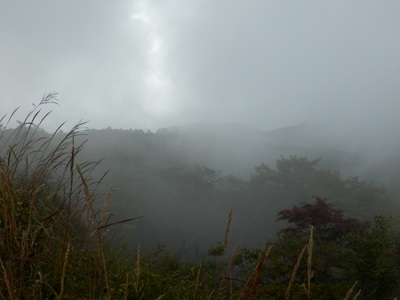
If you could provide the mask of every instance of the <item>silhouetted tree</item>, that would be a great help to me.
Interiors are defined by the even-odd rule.
[[[285,234],[291,232],[308,235],[311,226],[313,226],[317,237],[318,238],[330,241],[335,241],[343,239],[347,234],[356,229],[369,227],[370,223],[366,221],[361,221],[357,219],[344,216],[344,211],[340,209],[335,208],[333,204],[329,203],[325,200],[315,196],[315,203],[303,203],[299,206],[295,205],[290,209],[281,210],[278,214],[278,221],[285,220],[293,224],[291,226],[280,231],[281,234]]]
[[[351,233],[355,232],[359,233],[368,230],[370,223],[349,217],[345,217],[343,210],[337,208],[332,204],[323,199],[315,196],[315,203],[302,203],[291,208],[282,210],[278,214],[277,221],[285,221],[289,222],[289,226],[279,231],[278,235],[278,239],[275,245],[276,253],[272,257],[270,267],[271,274],[275,274],[275,281],[287,282],[290,271],[296,262],[299,252],[308,242],[311,227],[315,228],[313,231],[312,262],[312,269],[314,273],[313,280],[313,295],[318,298],[325,299],[336,299],[344,296],[337,292],[344,289],[349,283],[353,283],[356,279],[354,276],[354,263],[353,258],[354,253],[349,244],[347,238]],[[307,277],[307,264],[304,262],[299,269],[296,282],[299,286],[304,283]]]

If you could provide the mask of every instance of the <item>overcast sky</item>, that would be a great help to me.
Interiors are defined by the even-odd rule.
[[[10,113],[17,105],[25,112],[47,92],[57,91],[61,106],[48,107],[54,111],[46,126],[67,121],[71,125],[81,119],[88,120],[91,128],[133,128],[151,129],[197,122],[241,122],[264,130],[301,123],[306,120],[324,120],[328,123],[358,129],[368,124],[373,128],[398,128],[400,121],[400,0],[350,0],[320,1],[258,0],[155,0],[141,1],[107,0],[38,0],[32,1],[0,0],[0,114]]]

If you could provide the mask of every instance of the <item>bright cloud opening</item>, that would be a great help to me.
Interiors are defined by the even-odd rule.
[[[132,15],[132,19],[142,25],[146,33],[148,46],[147,54],[147,69],[143,76],[143,80],[145,84],[146,92],[146,96],[144,100],[143,107],[148,114],[158,116],[171,113],[172,112],[171,108],[173,107],[170,102],[171,96],[170,82],[165,74],[163,51],[163,39],[158,29],[157,16],[154,12],[150,10],[148,5],[144,2],[139,2],[137,9],[138,12]]]

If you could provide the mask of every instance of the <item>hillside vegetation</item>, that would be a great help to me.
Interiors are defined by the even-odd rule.
[[[98,169],[97,177],[109,170],[108,176],[104,180],[103,191],[111,184],[114,190],[110,197],[110,210],[122,218],[129,218],[133,212],[145,217],[135,224],[127,224],[125,234],[132,245],[142,244],[143,250],[152,250],[160,244],[189,258],[201,257],[209,247],[219,241],[225,220],[221,217],[233,207],[235,215],[231,237],[233,241],[241,242],[248,246],[262,247],[263,240],[276,237],[276,232],[286,225],[275,221],[280,210],[305,202],[310,202],[316,196],[326,199],[340,207],[350,216],[372,221],[375,215],[397,214],[399,210],[395,181],[400,178],[400,173],[394,171],[396,160],[391,162],[391,176],[387,173],[384,181],[384,168],[377,168],[373,173],[360,170],[372,170],[372,164],[362,167],[365,157],[360,154],[323,146],[316,142],[297,142],[299,138],[291,139],[297,134],[305,137],[306,125],[265,133],[237,124],[217,126],[196,125],[166,129],[155,132],[136,130],[86,130],[84,138],[90,139],[80,156],[85,160],[92,158],[103,159]],[[379,177],[382,181],[377,184],[367,178]]]
[[[299,156],[279,157],[275,169],[264,163],[259,163],[249,178],[241,178],[220,173],[211,167],[184,160],[179,153],[180,146],[163,134],[108,130],[99,138],[89,131],[84,136],[81,122],[65,134],[58,130],[51,135],[39,129],[46,116],[41,110],[44,106],[55,102],[54,94],[48,94],[15,129],[6,129],[13,115],[3,117],[0,139],[0,296],[5,299],[392,299],[400,293],[400,246],[396,217],[397,203],[385,195],[384,188],[355,177],[342,178],[338,171],[318,167],[320,160]],[[87,157],[95,157],[108,153],[102,163],[88,161]],[[108,166],[112,170],[104,179],[102,175]],[[112,180],[115,192],[109,185]]]

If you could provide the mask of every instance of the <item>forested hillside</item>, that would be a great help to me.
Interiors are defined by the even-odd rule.
[[[277,231],[284,225],[276,222],[276,215],[279,210],[304,202],[309,202],[316,196],[326,199],[344,209],[349,216],[370,220],[377,214],[395,214],[398,210],[397,198],[391,183],[400,177],[400,173],[390,168],[386,176],[380,176],[387,171],[379,166],[378,160],[371,161],[362,153],[351,152],[351,147],[342,148],[315,136],[307,124],[264,132],[238,124],[226,124],[218,125],[197,124],[189,126],[163,129],[156,132],[137,130],[86,130],[81,139],[89,139],[82,154],[83,159],[103,159],[98,168],[99,172],[110,171],[103,181],[104,190],[111,184],[114,189],[111,198],[110,208],[116,215],[127,218],[133,215],[145,216],[132,228],[127,228],[125,233],[132,244],[141,244],[146,249],[152,249],[159,244],[190,257],[203,254],[209,247],[220,239],[225,220],[221,218],[233,207],[234,221],[232,239],[248,245],[258,245],[268,238],[274,239]],[[375,183],[371,178],[384,179]]]

